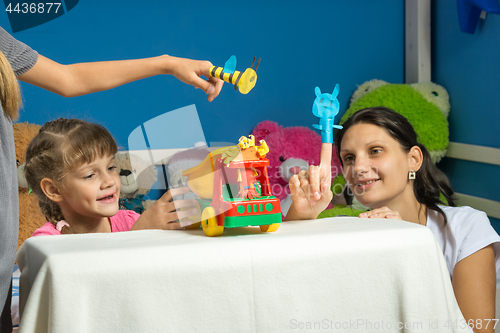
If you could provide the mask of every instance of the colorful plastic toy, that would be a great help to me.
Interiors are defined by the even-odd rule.
[[[334,124],[334,117],[338,114],[339,110],[339,102],[337,98],[339,91],[339,86],[337,83],[332,94],[324,93],[322,95],[320,88],[318,87],[315,88],[316,99],[314,100],[313,105],[312,111],[315,116],[320,118],[320,124],[313,124],[314,128],[321,130],[321,143],[333,143],[333,128],[342,129],[342,126]]]
[[[231,146],[218,149],[212,152],[198,165],[185,171],[181,174],[187,177],[189,186],[198,196],[198,201],[202,210],[201,222],[204,233],[208,236],[220,236],[225,228],[253,226],[259,226],[262,232],[274,232],[280,227],[281,219],[280,200],[272,195],[268,177],[267,168],[269,161],[264,157],[269,150],[265,141],[261,140],[260,145],[255,145],[254,138],[251,134],[249,138],[241,137],[237,146]]]
[[[236,66],[236,56],[232,55],[225,64],[224,68],[216,66],[212,66],[210,69],[210,75],[213,77],[218,78],[226,82],[230,83],[234,85],[235,91],[238,87],[241,94],[246,94],[252,90],[255,85],[257,80],[257,76],[256,71],[259,65],[261,59],[259,58],[256,65],[255,69],[252,69],[256,58],[254,57],[251,67],[246,69],[243,73],[235,70]]]

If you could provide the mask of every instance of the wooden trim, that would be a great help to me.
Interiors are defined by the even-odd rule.
[[[447,150],[446,157],[483,163],[496,165],[500,165],[500,149],[496,148],[454,142],[450,142]],[[455,193],[458,205],[466,205],[485,212],[488,216],[500,219],[500,202],[479,197],[459,193]]]
[[[470,206],[478,210],[484,211],[488,216],[500,219],[500,202],[492,200],[482,198],[468,195],[459,193],[455,193],[456,201],[456,205],[466,206]]]
[[[430,0],[405,0],[405,83],[431,82],[431,4]]]
[[[466,144],[462,143],[450,142],[447,150],[446,157],[452,158],[472,161],[496,165],[500,165],[500,149],[498,148]]]
[[[164,164],[166,164],[175,153],[193,148],[181,148],[179,149],[162,149],[140,150],[132,150],[128,152],[137,155],[146,161],[150,161],[153,160],[153,163],[158,166]],[[207,150],[212,151],[222,147],[208,147]]]
[[[161,165],[167,163],[170,158],[176,153],[187,149],[152,149],[150,150],[132,150],[128,152],[131,154],[137,155],[141,158],[146,161],[153,161],[155,165]]]

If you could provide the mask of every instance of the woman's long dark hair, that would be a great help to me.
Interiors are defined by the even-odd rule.
[[[343,128],[337,134],[336,141],[337,153],[341,162],[340,149],[343,137],[347,130],[354,125],[362,123],[375,125],[384,129],[393,138],[398,142],[404,151],[409,152],[414,145],[421,149],[423,156],[423,161],[421,167],[416,173],[416,178],[414,181],[413,191],[418,202],[425,205],[430,209],[437,211],[444,217],[445,224],[448,222],[446,216],[438,204],[445,204],[440,197],[441,193],[446,199],[448,206],[455,206],[453,197],[454,192],[451,187],[448,179],[444,173],[438,169],[432,161],[428,150],[421,144],[417,140],[417,135],[412,126],[404,116],[386,107],[379,106],[360,110],[355,113],[343,124]]]

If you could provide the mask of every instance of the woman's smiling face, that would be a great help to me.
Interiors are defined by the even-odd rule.
[[[399,143],[388,134],[386,130],[376,125],[365,123],[360,123],[353,126],[346,131],[342,140],[340,150],[340,156],[343,163],[344,175],[347,183],[359,202],[363,205],[373,209],[385,206],[391,207],[400,200],[403,200],[414,194],[412,182],[408,181],[408,174],[411,169],[410,164],[411,159],[408,152],[404,151]]]

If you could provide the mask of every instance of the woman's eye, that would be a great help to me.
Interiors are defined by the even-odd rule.
[[[371,152],[372,155],[375,155],[381,152],[383,150],[379,149],[373,149]]]
[[[352,156],[345,156],[343,160],[344,163],[352,163],[350,162],[354,161],[354,157]]]

